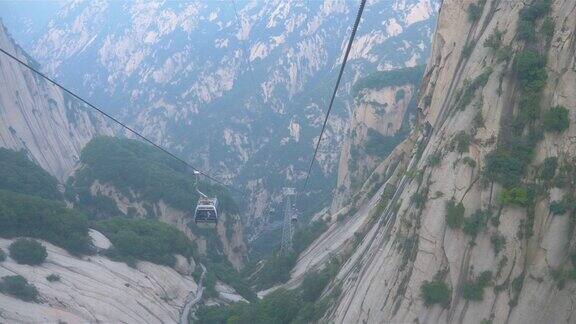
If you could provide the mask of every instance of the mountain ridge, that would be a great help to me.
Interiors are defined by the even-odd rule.
[[[304,178],[305,162],[321,123],[323,106],[330,87],[326,81],[334,78],[354,8],[350,3],[339,1],[312,2],[309,7],[295,2],[237,3],[238,22],[232,5],[209,5],[200,3],[131,5],[104,2],[80,2],[68,5],[47,28],[46,33],[29,50],[64,83],[78,85],[77,89],[109,111],[113,111],[157,142],[174,150],[203,169],[209,170],[226,181],[235,183],[249,192],[247,225],[257,236],[265,226],[280,217],[281,188],[290,182],[296,187]],[[330,120],[327,134],[310,187],[310,194],[327,196],[335,183],[335,173],[340,153],[338,148],[351,106],[347,97],[352,82],[368,68],[387,69],[424,63],[429,43],[420,40],[431,36],[437,2],[432,0],[410,0],[391,3],[375,2],[368,5],[363,23],[368,29],[360,27],[358,39],[352,50],[350,67],[344,82],[344,92],[337,98],[334,117]],[[115,28],[106,22],[120,18],[123,12],[132,13]],[[313,206],[315,200],[304,194],[302,205]],[[281,162],[270,162],[288,153],[298,157],[280,158]],[[160,17],[158,21],[147,19],[151,14]],[[322,82],[322,86],[311,88],[315,82]],[[270,170],[264,177],[261,170]]]

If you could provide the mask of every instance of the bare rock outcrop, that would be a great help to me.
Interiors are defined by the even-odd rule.
[[[340,298],[326,316],[328,322],[345,323],[417,322],[422,323],[477,323],[483,320],[496,323],[572,323],[576,321],[572,299],[576,288],[570,256],[574,254],[573,208],[560,205],[574,197],[573,172],[576,130],[576,65],[574,52],[576,41],[576,3],[571,0],[552,0],[550,11],[542,16],[524,14],[533,26],[536,36],[532,42],[522,41],[520,34],[530,32],[530,24],[519,27],[518,19],[523,8],[542,1],[492,1],[452,0],[443,2],[432,52],[421,89],[419,125],[408,140],[417,143],[410,159],[403,160],[399,167],[407,170],[395,184],[384,208],[368,206],[377,218],[341,269],[336,279],[343,286]],[[515,187],[503,185],[507,177],[494,180],[487,171],[496,168],[488,163],[495,153],[512,146],[505,146],[513,138],[525,139],[529,134],[541,134],[530,139],[534,145]],[[548,111],[557,106],[566,107],[569,127],[558,132],[542,126],[542,119]],[[526,123],[523,132],[512,132],[525,108],[536,101],[541,108],[534,122],[541,129],[531,130]],[[430,299],[425,303],[422,286],[427,282],[438,282],[450,292],[443,305]],[[531,99],[519,75],[522,65],[530,65],[530,71],[539,71],[528,77],[536,78],[546,73],[545,84],[530,84],[537,97]],[[546,182],[541,176],[546,158],[557,158],[558,167],[553,182]],[[482,273],[491,275],[485,286],[476,285]],[[520,55],[538,60],[518,62]]]
[[[100,322],[105,323],[173,323],[179,321],[179,314],[189,293],[196,291],[197,286],[192,277],[183,275],[171,268],[146,262],[138,262],[136,268],[132,268],[123,263],[115,262],[100,256],[74,257],[62,249],[42,241],[48,252],[48,257],[42,265],[33,267],[19,264],[9,258],[0,264],[0,277],[12,275],[21,275],[39,290],[39,303],[25,302],[7,295],[0,294],[0,320],[4,323],[55,323],[61,321],[69,323]],[[0,247],[7,252],[11,240],[0,239]],[[59,280],[51,282],[45,277],[53,274],[59,276]]]
[[[25,150],[31,158],[60,181],[64,182],[73,169],[79,158],[80,150],[96,135],[113,134],[113,129],[102,118],[81,105],[55,86],[40,78],[27,69],[1,53],[0,58],[0,83],[2,90],[0,94],[0,146],[18,150]],[[36,64],[10,38],[0,21],[0,47],[32,65]]]
[[[387,150],[391,150],[400,140],[400,135],[401,128],[409,123],[408,108],[417,91],[417,85],[407,81],[406,84],[385,86],[380,89],[364,89],[357,97],[348,126],[348,135],[343,142],[338,169],[338,175],[337,188],[332,202],[331,211],[335,213],[350,202],[352,197],[388,154]],[[371,181],[380,182],[376,175]]]

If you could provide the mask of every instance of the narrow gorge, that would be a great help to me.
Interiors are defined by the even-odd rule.
[[[118,2],[104,1],[66,1],[34,9],[20,2],[0,3],[0,18],[0,48],[71,88],[132,128],[128,131],[16,61],[0,53],[0,322],[15,323],[366,323],[576,323],[574,304],[576,285],[576,6],[575,0],[368,0],[348,56],[344,55],[358,2],[340,1]],[[342,63],[347,63],[331,116],[325,112]],[[198,206],[215,213],[213,227],[198,220]],[[26,25],[11,36],[10,26]],[[318,155],[313,151],[320,136]]]

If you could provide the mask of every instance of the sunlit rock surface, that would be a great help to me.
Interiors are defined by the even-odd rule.
[[[179,313],[189,293],[196,291],[196,284],[191,277],[179,274],[175,269],[146,262],[138,262],[136,268],[132,268],[123,263],[113,261],[101,256],[74,257],[62,249],[45,242],[41,242],[48,249],[48,257],[42,265],[33,267],[19,264],[9,258],[0,264],[0,277],[11,275],[21,275],[39,290],[39,303],[29,303],[0,293],[0,321],[7,323],[54,323],[60,321],[71,323],[93,322],[116,323],[120,322],[133,323],[160,323],[175,322],[179,320]],[[0,247],[7,252],[11,240],[0,239]],[[92,237],[101,243],[103,235],[91,229]],[[49,282],[46,277],[52,274],[60,276],[60,281]]]

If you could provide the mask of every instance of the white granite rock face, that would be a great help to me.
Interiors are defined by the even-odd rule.
[[[331,212],[335,213],[350,202],[353,195],[357,193],[358,188],[373,172],[385,157],[381,156],[368,154],[365,148],[371,139],[368,132],[376,132],[391,141],[393,136],[398,135],[403,123],[409,123],[412,116],[408,116],[408,107],[415,94],[417,85],[408,83],[400,86],[391,86],[380,89],[365,89],[356,100],[349,123],[347,136],[343,141],[338,168],[338,175],[337,188],[332,201]]]
[[[99,251],[101,251],[109,249],[112,245],[112,244],[108,238],[106,237],[101,233],[93,229],[89,229],[89,234],[92,240],[92,242],[95,248]]]
[[[64,182],[73,169],[78,160],[80,151],[86,143],[96,135],[113,134],[113,129],[98,115],[93,114],[87,107],[82,107],[59,89],[36,76],[31,72],[1,53],[0,58],[0,133],[0,146],[12,149],[27,151],[31,159],[35,160],[39,165],[61,181]],[[9,37],[4,27],[0,23],[0,46],[30,64],[34,65],[25,54]]]
[[[40,303],[29,303],[0,293],[0,323],[55,323],[59,321],[70,323],[173,323],[179,321],[179,314],[187,296],[192,292],[196,292],[197,285],[191,277],[180,274],[172,268],[157,265],[147,262],[138,262],[137,268],[131,268],[124,263],[114,262],[104,257],[98,256],[74,257],[62,249],[42,241],[48,251],[48,257],[42,265],[33,267],[19,264],[9,258],[0,264],[0,277],[11,275],[21,275],[38,289],[40,297]],[[0,239],[0,247],[7,252],[11,240]],[[60,281],[50,282],[45,278],[53,273],[61,277]]]
[[[487,1],[480,19],[475,23],[469,22],[466,10],[473,0],[452,0],[443,2],[430,61],[425,74],[420,101],[420,132],[414,132],[407,141],[422,141],[422,150],[413,152],[413,158],[400,162],[398,168],[411,170],[395,181],[395,193],[387,207],[377,215],[377,221],[368,228],[362,241],[336,277],[343,283],[341,296],[326,316],[329,323],[479,323],[484,319],[499,323],[572,323],[576,321],[573,304],[576,282],[567,279],[563,289],[559,289],[553,277],[553,269],[571,269],[569,254],[574,245],[574,238],[569,236],[568,215],[553,216],[549,210],[550,202],[566,194],[566,190],[553,189],[537,200],[534,212],[533,235],[528,239],[518,237],[519,226],[529,217],[526,208],[508,206],[499,210],[498,197],[502,189],[499,184],[484,186],[480,178],[486,155],[494,149],[503,128],[508,123],[505,118],[516,106],[518,86],[514,80],[512,63],[498,62],[484,42],[497,28],[503,32],[503,44],[511,46],[514,53],[525,47],[518,39],[516,33],[518,14],[526,1]],[[556,28],[547,55],[547,85],[541,97],[542,111],[559,104],[568,108],[571,122],[569,129],[559,134],[545,133],[544,139],[537,144],[535,157],[528,168],[531,178],[545,157],[557,156],[564,161],[572,161],[576,156],[576,91],[576,77],[574,47],[576,43],[576,3],[572,0],[552,0],[552,11],[549,15]],[[467,219],[478,209],[497,208],[492,211],[499,214],[499,224],[490,223],[478,235],[472,245],[470,236],[448,227],[445,221],[445,203],[452,197],[464,204]],[[452,290],[450,307],[444,308],[438,305],[425,307],[419,288],[442,270],[446,273],[444,280]],[[464,284],[483,271],[493,271],[494,284],[484,289],[483,299],[479,301],[465,300],[462,291]],[[459,91],[489,67],[493,69],[486,84],[475,92],[471,103],[462,110],[455,109]],[[468,152],[460,154],[449,149],[454,137],[461,131],[471,132],[474,118],[479,110],[483,114],[485,127],[478,129],[472,139]],[[506,238],[505,248],[496,255],[489,239],[497,232]],[[425,194],[426,201],[421,208],[416,207],[413,197],[416,192]],[[441,152],[441,162],[435,166],[429,166],[429,157],[436,152]],[[462,54],[465,44],[476,43],[468,56]],[[430,135],[426,136],[426,122],[434,128]],[[372,211],[377,212],[377,206],[369,202]],[[316,251],[331,247],[323,244]],[[463,162],[463,158],[476,163]]]

